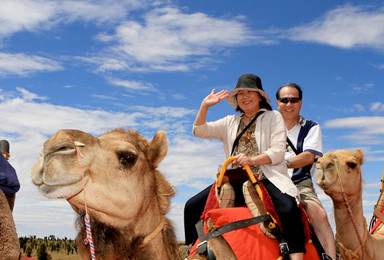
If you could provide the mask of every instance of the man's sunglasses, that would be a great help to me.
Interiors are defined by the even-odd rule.
[[[283,97],[285,98],[281,98],[280,97],[279,102],[286,103],[288,103],[290,101],[292,103],[298,103],[300,100],[301,99],[297,97],[293,97],[287,98],[289,97]]]

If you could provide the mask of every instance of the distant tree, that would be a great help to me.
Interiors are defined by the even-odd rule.
[[[59,252],[61,247],[61,240],[59,240],[56,245],[56,249],[58,253]]]
[[[26,251],[26,255],[27,257],[31,257],[32,255],[32,250],[31,246],[28,246],[28,247]]]
[[[56,251],[56,244],[57,243],[53,242],[51,244],[51,252]]]
[[[49,240],[56,240],[56,239],[55,235],[50,235],[49,238]]]
[[[20,248],[22,248],[24,253],[25,253],[27,242],[28,242],[28,238],[24,237],[20,237],[19,240]]]
[[[40,260],[49,260],[50,258],[49,253],[48,255],[46,245],[45,243],[41,243],[38,249],[37,250],[37,258]]]
[[[67,254],[68,256],[71,250],[71,245],[69,244],[67,244]]]

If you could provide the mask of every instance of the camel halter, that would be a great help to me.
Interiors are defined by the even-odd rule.
[[[150,233],[150,234],[145,237],[142,243],[144,247],[146,245],[153,239],[163,230],[165,223],[165,219],[163,218],[160,222],[157,228]]]
[[[348,202],[346,193],[343,187],[341,179],[339,170],[337,164],[337,160],[333,159],[338,177],[341,187],[341,189],[344,201],[346,207],[352,222],[354,229],[359,241],[360,247],[358,248],[354,251],[351,250],[346,248],[337,238],[337,233],[336,235],[336,239],[340,245],[346,252],[346,253],[350,258],[355,257],[355,259],[359,259],[357,253],[361,248],[362,253],[362,257],[361,259],[363,260],[365,255],[365,247],[364,245],[366,241],[367,237],[365,234],[364,241],[363,241],[357,227],[357,225],[350,206]]]
[[[80,142],[76,141],[75,140],[74,144],[76,148],[78,160],[80,167],[82,175],[83,186],[84,198],[85,215],[84,219],[86,227],[86,238],[84,242],[86,246],[88,243],[90,246],[90,251],[92,259],[92,260],[96,260],[94,247],[92,235],[91,230],[91,225],[90,218],[88,214],[86,199],[86,193],[85,188],[86,184],[85,183],[84,173],[80,159],[80,158],[84,156],[82,154],[79,147],[83,147],[86,145]]]

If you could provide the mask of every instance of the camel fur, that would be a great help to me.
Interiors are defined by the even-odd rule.
[[[384,255],[384,229],[378,228],[372,236],[367,230],[367,225],[366,220],[363,215],[362,192],[362,180],[361,167],[364,158],[362,150],[358,149],[354,152],[345,150],[339,150],[328,152],[321,158],[319,158],[316,164],[317,169],[315,178],[317,184],[333,200],[336,229],[336,239],[339,244],[340,252],[343,259],[360,259],[369,260],[382,259]],[[355,231],[354,225],[343,198],[342,186],[344,190],[358,231]],[[356,232],[360,235],[363,247],[361,245]]]
[[[117,259],[135,259],[139,260],[150,259],[159,260],[180,259],[178,246],[172,224],[165,216],[170,205],[170,198],[175,195],[175,190],[160,172],[156,169],[167,153],[167,142],[165,133],[161,131],[157,132],[152,141],[148,141],[136,131],[116,129],[97,137],[78,130],[60,130],[45,142],[40,157],[32,168],[32,180],[42,194],[49,198],[61,198],[66,199],[78,215],[77,226],[78,231],[77,242],[79,252],[83,259],[91,259],[89,245],[85,246],[83,241],[86,235],[83,217],[85,213],[84,193],[86,193],[87,210],[90,216],[96,259],[104,260]],[[85,190],[83,189],[82,168],[84,173]],[[77,149],[81,151],[80,164]]]
[[[19,259],[20,251],[20,246],[12,213],[10,208],[6,197],[2,190],[0,190],[0,253],[1,259],[11,260],[15,260]]]

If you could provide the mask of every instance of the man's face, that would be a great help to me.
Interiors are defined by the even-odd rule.
[[[293,120],[298,118],[301,108],[302,104],[302,100],[298,100],[299,98],[299,93],[297,89],[293,87],[283,87],[280,91],[280,99],[276,101],[277,107],[280,112],[285,120],[289,119]],[[293,98],[293,100],[289,100],[289,98]]]

